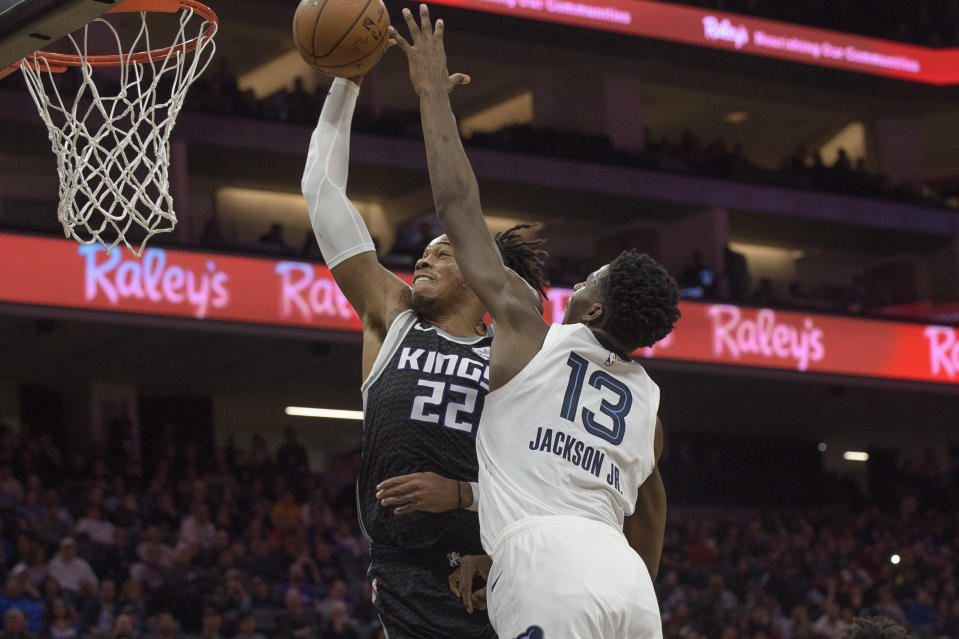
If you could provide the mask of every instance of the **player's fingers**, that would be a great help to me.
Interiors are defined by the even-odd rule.
[[[402,498],[407,497],[412,492],[404,487],[396,487],[383,491],[378,491],[376,494],[376,498],[382,500],[390,498]],[[409,501],[408,498],[403,501]]]
[[[382,506],[404,505],[410,503],[411,501],[410,497],[406,495],[399,495],[391,497],[386,497],[379,500]]]
[[[473,605],[476,610],[487,610],[486,599],[487,589],[488,588],[484,587],[473,593],[472,598]]]
[[[390,40],[402,50],[407,51],[411,48],[409,42],[392,26],[390,26],[388,31],[390,38]]]
[[[402,484],[396,485],[383,489],[378,489],[375,496],[380,499],[388,497],[392,497],[404,495],[410,492],[408,485],[404,483]]]
[[[456,596],[459,597],[460,595],[458,584],[459,574],[462,569],[458,568],[449,574],[448,581],[451,592]]]
[[[471,614],[474,612],[472,597],[471,586],[461,592],[461,597],[468,613]]]
[[[419,509],[412,503],[408,503],[394,509],[394,515],[400,516],[408,514],[416,511]]]
[[[464,569],[461,567],[458,586],[460,593],[459,593],[464,605],[469,613],[473,613],[472,604],[472,588],[473,572],[468,569]]]
[[[415,475],[411,474],[401,475],[389,478],[379,483],[376,487],[377,491],[382,491],[391,490],[397,487],[406,485],[414,479]]]
[[[412,40],[414,44],[419,40],[420,30],[411,11],[407,8],[403,8],[402,13],[403,17],[409,29]]]
[[[453,85],[466,85],[470,84],[471,80],[470,76],[466,74],[462,73],[453,73],[449,78]]]
[[[427,35],[432,35],[433,31],[432,25],[431,25],[428,7],[424,2],[419,7],[421,31]]]
[[[445,25],[443,19],[438,19],[433,27],[434,31],[434,38],[442,42],[445,29]]]

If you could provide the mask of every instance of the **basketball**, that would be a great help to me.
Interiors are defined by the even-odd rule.
[[[300,54],[309,65],[326,74],[341,77],[352,77],[365,73],[381,58],[387,46],[389,17],[382,0],[301,0],[295,13],[293,24],[294,41]]]

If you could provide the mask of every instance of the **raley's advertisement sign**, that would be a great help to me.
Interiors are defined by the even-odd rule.
[[[0,302],[266,325],[358,332],[360,321],[336,285],[326,267],[296,260],[257,258],[151,248],[138,260],[125,250],[116,249],[108,255],[101,247],[78,245],[71,241],[0,234]],[[872,320],[684,301],[681,307],[683,315],[676,330],[659,344],[639,352],[642,357],[705,363],[953,384],[959,384],[959,328]],[[544,313],[548,321],[561,322],[571,290],[553,288]]]
[[[536,20],[577,26],[761,56],[885,77],[936,85],[959,84],[959,49],[936,49],[729,13],[724,13],[648,0],[434,0],[439,4]]]

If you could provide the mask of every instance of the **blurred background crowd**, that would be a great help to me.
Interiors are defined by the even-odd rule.
[[[357,453],[334,457],[327,472],[310,473],[307,452],[291,429],[283,445],[271,451],[257,435],[246,448],[161,445],[138,457],[105,455],[103,450],[64,450],[48,435],[36,433],[24,439],[4,427],[0,433],[0,565],[4,574],[0,610],[4,637],[172,639],[228,637],[286,639],[371,638],[381,636],[365,574],[369,550],[356,525],[353,484],[359,462]],[[926,455],[898,469],[884,484],[866,488],[826,476],[814,463],[775,486],[734,488],[740,476],[734,456],[744,442],[708,446],[687,435],[678,441],[670,438],[662,467],[672,506],[658,582],[666,638],[777,639],[839,639],[856,615],[880,615],[905,625],[919,638],[959,637],[959,597],[954,576],[959,549],[957,459]],[[867,496],[881,488],[882,499]]]

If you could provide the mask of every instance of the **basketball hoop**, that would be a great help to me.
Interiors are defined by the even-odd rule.
[[[66,37],[77,54],[62,54],[39,51],[18,62],[32,97],[45,124],[58,165],[59,197],[58,216],[66,235],[84,244],[100,243],[109,251],[122,243],[139,257],[152,235],[172,231],[177,223],[169,186],[170,136],[188,89],[208,67],[215,51],[213,40],[219,23],[215,12],[197,0],[127,0],[109,13],[139,13],[139,31],[126,50],[114,25],[100,17],[84,27],[79,43],[73,34]],[[179,13],[179,28],[172,44],[165,48],[151,48],[147,17],[150,13]],[[120,53],[109,55],[88,55],[89,27],[100,22],[106,26]],[[73,67],[80,69],[81,80],[75,96],[68,96],[55,75]],[[114,91],[102,80],[98,88],[92,69],[99,67],[119,68],[118,90]]]

